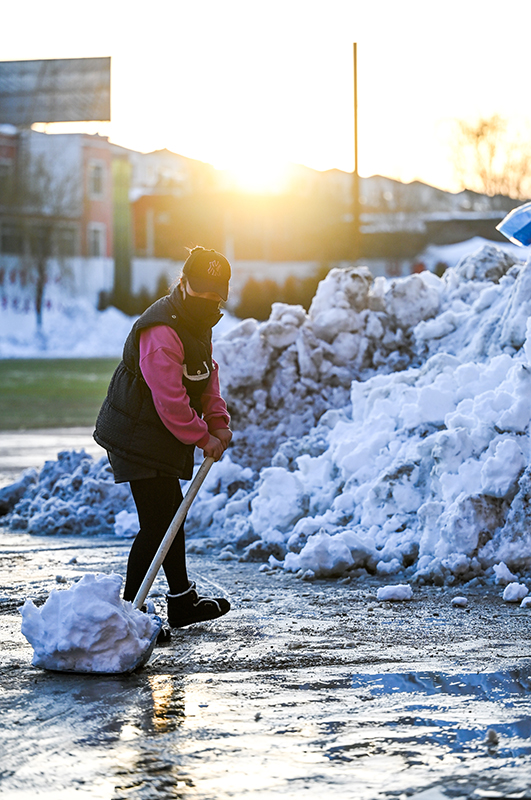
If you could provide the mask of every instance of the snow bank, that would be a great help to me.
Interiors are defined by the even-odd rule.
[[[490,245],[463,260],[440,279],[428,272],[394,280],[374,279],[366,269],[333,270],[320,285],[308,314],[300,307],[275,304],[268,322],[243,321],[215,343],[222,382],[234,418],[235,446],[210,473],[189,515],[187,531],[193,550],[218,547],[251,561],[259,561],[307,576],[327,577],[364,574],[448,584],[485,575],[506,584],[531,567],[531,459],[529,443],[531,404],[531,263],[516,262],[511,254]],[[18,501],[9,520],[25,517],[28,531],[40,506],[24,506],[35,486]],[[65,503],[74,508],[75,493]]]
[[[412,331],[417,323],[434,317],[439,312],[443,283],[429,272],[393,280],[374,278],[366,267],[355,269],[334,269],[319,285],[308,315],[301,306],[274,303],[269,321],[260,323],[252,319],[244,320],[216,342],[215,354],[219,364],[224,395],[228,400],[237,436],[234,443],[237,460],[255,467],[267,464],[281,441],[306,434],[329,408],[345,408],[349,403],[351,382],[356,379],[403,369],[417,361]]]
[[[116,515],[123,511],[137,514],[128,484],[114,484],[111,468],[106,457],[96,461],[84,452],[64,451],[59,453],[57,461],[47,461],[40,471],[28,470],[23,477],[26,488],[21,500],[15,492],[13,504],[4,520],[12,530],[44,535],[63,534],[107,534],[115,532]],[[10,486],[2,490],[8,498]],[[118,531],[124,534],[123,527]]]
[[[270,555],[301,576],[309,570],[318,576],[350,574],[360,569],[385,576],[409,572],[415,579],[449,583],[493,572],[493,567],[503,561],[509,570],[527,570],[531,565],[531,540],[528,505],[530,478],[529,426],[531,417],[531,339],[527,322],[531,312],[531,264],[514,263],[514,256],[488,245],[439,279],[432,275],[372,281],[365,271],[333,271],[319,288],[307,319],[300,310],[278,305],[263,327],[247,320],[219,345],[232,355],[224,361],[228,393],[243,420],[259,419],[280,440],[284,429],[296,434],[302,419],[328,408],[308,434],[282,442],[268,465],[262,469],[252,489],[211,515],[210,533],[243,548],[243,559],[264,560]],[[327,390],[345,391],[340,378],[347,384],[350,402],[335,410],[336,397]],[[230,364],[239,352],[241,369],[230,371]],[[353,346],[346,357],[345,341]]]
[[[151,616],[134,609],[131,603],[119,599],[122,579],[118,574],[104,575],[86,574],[80,581],[66,590],[53,590],[43,606],[38,609],[31,600],[26,600],[21,610],[23,619],[22,632],[34,649],[33,665],[50,669],[89,672],[106,672],[117,673],[128,670],[146,651],[159,625]]]
[[[134,320],[111,306],[102,312],[97,311],[90,302],[82,300],[70,300],[62,305],[60,310],[48,311],[44,310],[42,330],[38,330],[34,312],[22,313],[9,309],[4,309],[0,318],[0,358],[87,358],[121,357],[124,342]]]
[[[3,308],[0,317],[0,358],[120,358],[125,340],[136,318],[128,316],[114,307],[110,307],[100,312],[87,300],[65,298],[52,310],[44,309],[42,330],[37,329],[35,313],[27,308],[26,313],[8,308]],[[213,334],[214,340],[231,329],[238,321],[226,312],[216,327]]]
[[[96,461],[83,451],[61,451],[56,461],[47,461],[41,470],[27,470],[17,483],[0,490],[0,514],[4,514],[2,520],[11,530],[40,535],[69,535],[114,534],[121,537],[134,537],[138,531],[139,525],[135,506],[128,484],[115,484],[111,468],[105,456]],[[208,476],[204,486],[205,496],[201,510],[201,518],[207,518],[228,501],[237,502],[244,489],[252,486],[253,470],[233,463],[228,454]],[[208,499],[210,495],[216,495],[212,501]]]

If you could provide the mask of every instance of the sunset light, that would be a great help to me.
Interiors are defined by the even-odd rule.
[[[142,4],[111,0],[13,0],[2,5],[0,65],[0,683],[0,800],[440,800],[531,800],[531,107],[528,98],[531,1],[447,0],[158,0]]]
[[[500,37],[494,18],[472,0],[464,4],[450,2],[435,26],[425,17],[425,5],[413,0],[398,4],[383,0],[368,6],[345,0],[324,3],[272,0],[266,7],[237,0],[191,4],[159,3],[157,14],[123,20],[121,5],[95,0],[82,26],[70,20],[64,0],[53,0],[48,7],[31,1],[32,28],[24,24],[25,6],[13,4],[5,10],[5,29],[21,32],[3,41],[2,59],[59,58],[110,55],[112,59],[112,121],[108,124],[91,123],[82,129],[96,130],[123,146],[145,152],[167,148],[176,153],[234,171],[243,189],[272,191],[282,177],[280,164],[299,163],[318,169],[353,170],[352,42],[358,43],[359,167],[360,175],[382,174],[408,181],[418,178],[447,189],[454,186],[448,140],[453,120],[497,113],[509,118],[525,115],[519,77],[528,48],[527,25],[513,26],[510,37]],[[511,6],[513,19],[525,18],[529,5],[517,1]],[[62,19],[62,25],[51,25],[51,19]]]
[[[286,187],[289,176],[288,165],[278,161],[264,159],[259,156],[235,162],[227,168],[228,177],[234,181],[234,188],[245,192],[270,194],[281,192]]]

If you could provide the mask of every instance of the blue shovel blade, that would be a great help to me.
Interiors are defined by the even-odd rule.
[[[531,244],[531,201],[512,210],[495,228],[514,244],[527,246]]]
[[[65,672],[81,674],[114,675],[129,674],[143,667],[148,661],[156,644],[158,635],[162,627],[162,620],[157,615],[150,615],[152,620],[157,623],[157,625],[148,645],[140,655],[128,666],[117,671],[96,671],[89,668],[71,669],[63,669],[59,668],[47,671],[60,672]]]

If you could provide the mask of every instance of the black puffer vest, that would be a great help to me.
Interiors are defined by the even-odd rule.
[[[124,345],[123,357],[111,380],[107,394],[97,419],[94,438],[105,449],[127,460],[190,480],[192,476],[194,457],[194,446],[182,443],[165,427],[156,411],[150,390],[145,382],[140,369],[139,337],[142,329],[160,324],[168,325],[176,331],[182,343],[184,351],[183,382],[192,407],[201,417],[202,413],[201,398],[209,381],[212,369],[211,344],[211,327],[198,331],[198,326],[188,320],[180,295],[176,291],[157,301],[145,311],[135,323]]]

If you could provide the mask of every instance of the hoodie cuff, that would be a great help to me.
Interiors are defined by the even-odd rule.
[[[196,442],[195,446],[201,449],[205,447],[208,443],[210,437],[210,433],[207,432],[198,442]]]
[[[208,420],[208,426],[209,432],[216,431],[214,430],[228,429],[229,425],[226,417],[221,416],[219,417],[214,417]]]

